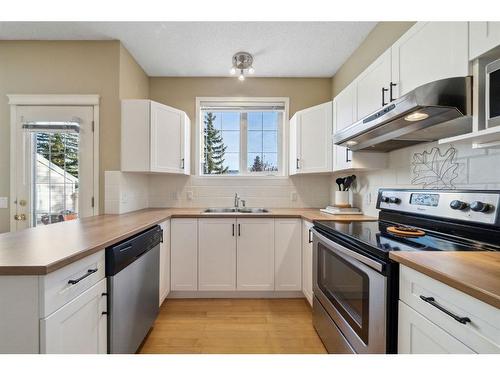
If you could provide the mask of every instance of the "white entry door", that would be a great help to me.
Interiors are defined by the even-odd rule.
[[[11,154],[14,160],[12,165],[15,169],[12,196],[12,207],[11,230],[15,231],[29,227],[48,225],[54,223],[94,215],[94,152],[93,115],[94,108],[90,106],[16,106],[15,114],[16,120],[15,148]]]

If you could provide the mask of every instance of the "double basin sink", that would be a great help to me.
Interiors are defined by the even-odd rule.
[[[239,214],[237,213],[244,214],[254,214],[269,213],[269,210],[264,208],[248,208],[244,207],[242,208],[209,208],[204,210],[203,213],[212,214],[235,214],[233,213]]]

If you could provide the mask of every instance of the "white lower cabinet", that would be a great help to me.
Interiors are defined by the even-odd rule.
[[[237,220],[237,290],[246,291],[274,291],[274,219],[262,218],[243,218]]]
[[[199,236],[198,259],[199,291],[213,291],[236,290],[236,219],[232,218],[215,219],[199,219]]]
[[[399,304],[398,337],[398,354],[445,354],[449,353],[460,354],[475,353],[471,349],[454,337],[408,306],[400,300]]]
[[[106,310],[107,306],[106,293],[106,278],[99,282],[59,309],[52,314],[40,321],[40,349],[41,353],[80,354],[105,354],[107,351],[107,321]]]
[[[401,265],[400,269],[398,347],[400,353],[500,353],[500,314],[498,309],[456,289],[408,267]]]
[[[159,276],[160,280],[159,293],[159,305],[161,305],[166,298],[170,291],[170,221],[166,221],[160,224],[161,228],[163,231],[163,240],[160,245],[160,269]]]
[[[171,219],[171,291],[196,291],[198,288],[198,219]]]
[[[275,271],[275,290],[280,291],[300,291],[302,282],[301,277],[302,262],[301,257],[302,253],[301,248],[301,240],[302,236],[301,229],[301,219],[275,219],[275,259],[274,263]]]
[[[230,217],[226,218],[171,219],[171,284],[173,292],[198,291],[202,292],[247,291],[260,292],[277,291],[300,292],[302,288],[302,224],[300,219],[288,218],[281,219],[265,218],[241,218]]]
[[[314,225],[312,223],[304,220],[302,223],[302,290],[304,295],[312,307],[313,297],[313,250],[312,237],[310,231]]]

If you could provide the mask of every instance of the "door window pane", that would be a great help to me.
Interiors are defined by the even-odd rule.
[[[34,151],[33,156],[33,200],[32,204],[33,210],[33,225],[45,225],[61,221],[76,219],[78,215],[78,200],[79,150],[79,133],[53,132],[38,132],[33,134]]]

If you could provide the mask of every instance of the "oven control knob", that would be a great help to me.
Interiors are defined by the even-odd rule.
[[[468,208],[468,204],[465,202],[458,200],[454,200],[450,202],[450,207],[455,210],[463,210],[467,208]]]
[[[389,200],[390,203],[398,204],[402,201],[399,198],[395,197],[390,197]]]
[[[385,203],[389,203],[389,197],[383,196],[381,197],[381,201]]]
[[[471,210],[477,212],[487,212],[491,209],[491,205],[479,201],[475,201],[470,204],[470,206]]]

